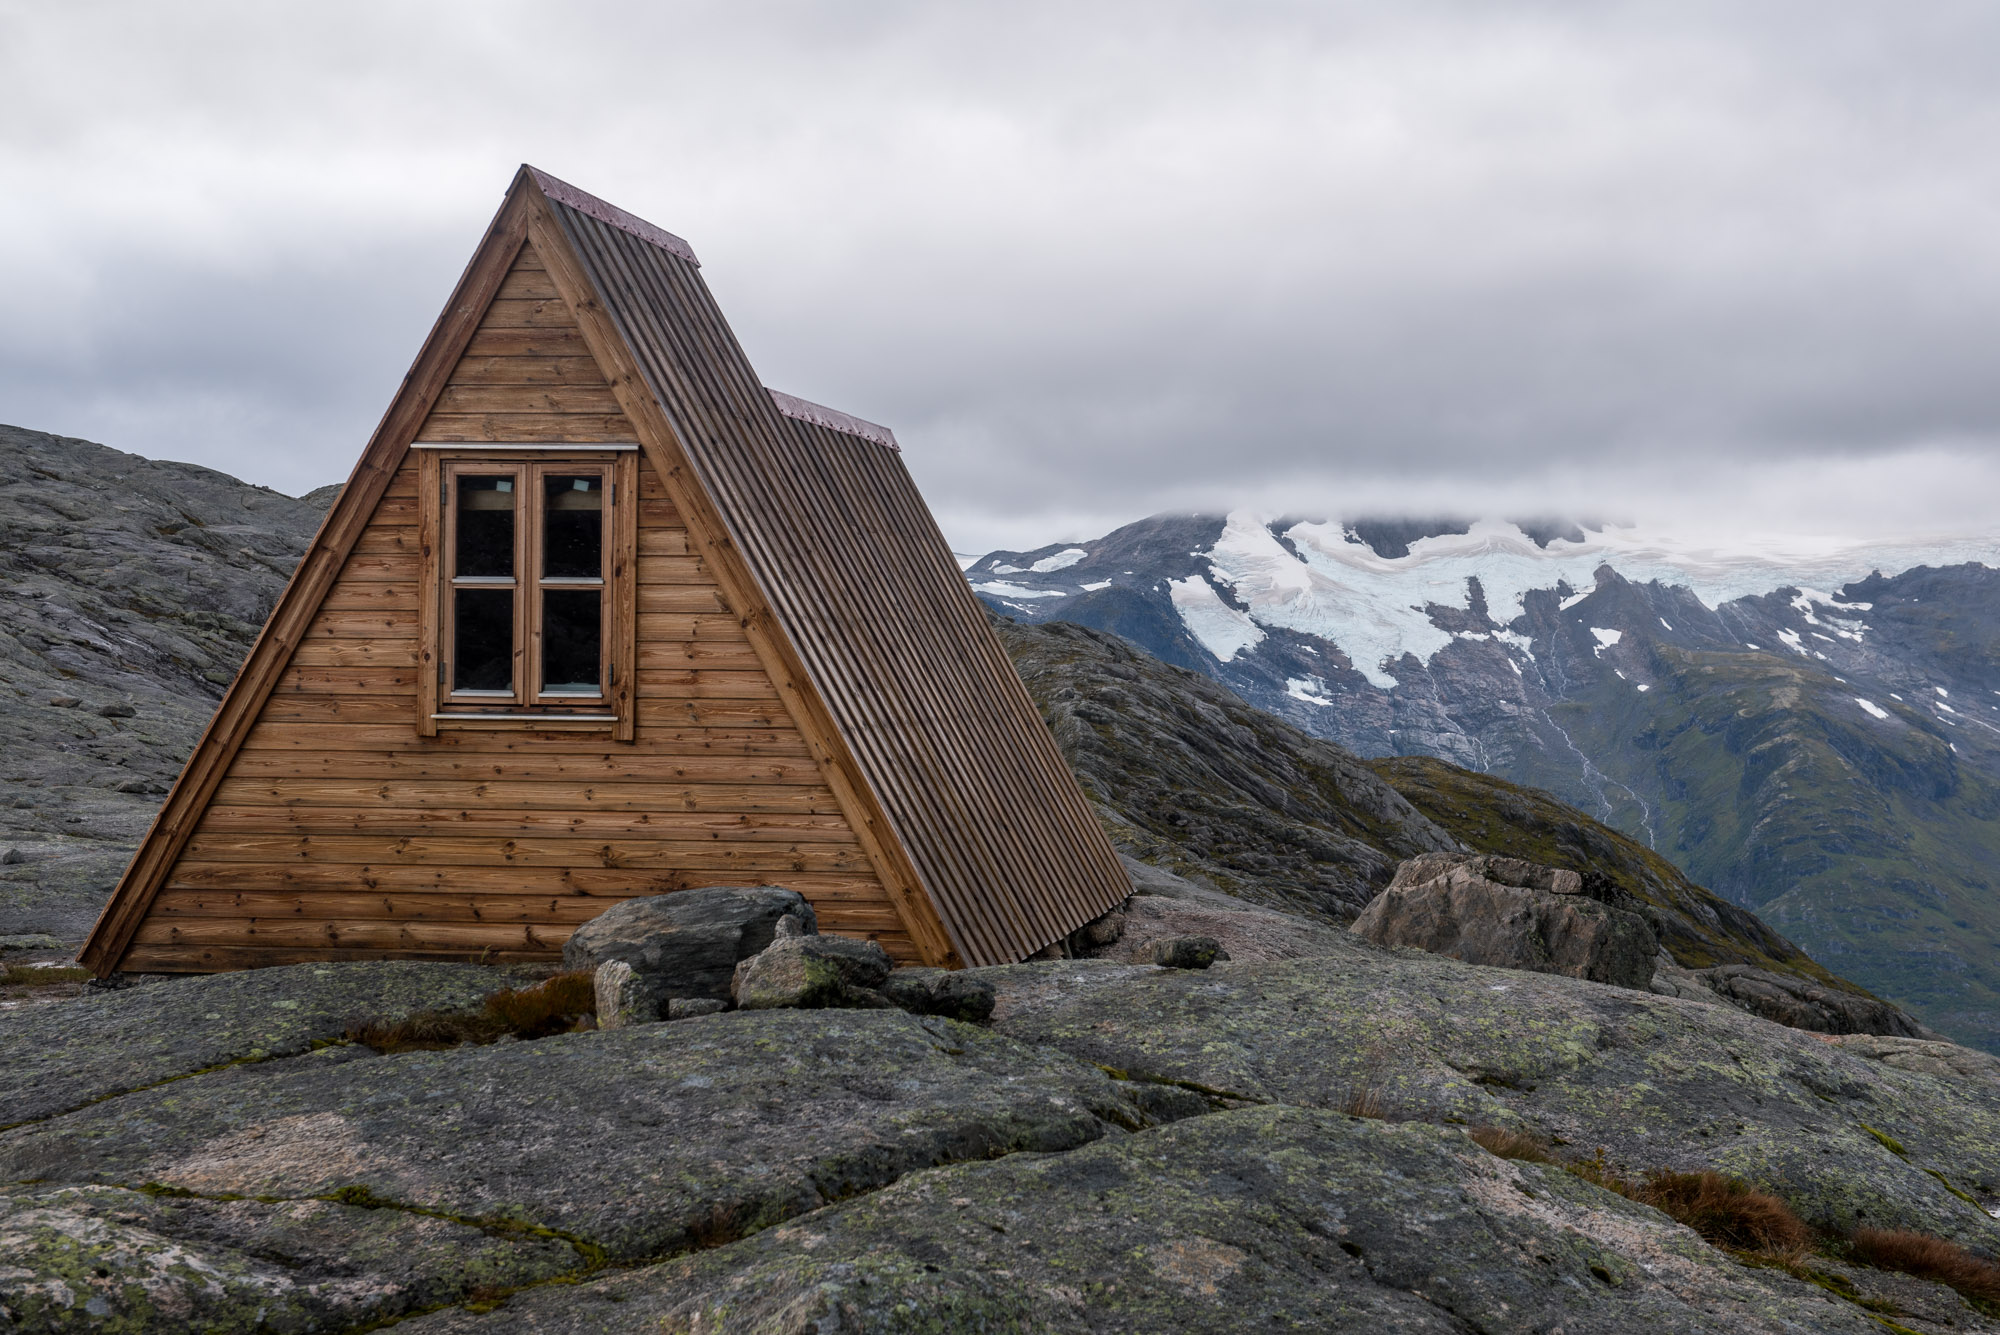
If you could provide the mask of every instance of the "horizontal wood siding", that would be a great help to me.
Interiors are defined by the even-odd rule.
[[[132,971],[201,971],[306,960],[351,958],[546,959],[557,955],[570,932],[620,899],[719,883],[789,885],[812,900],[823,930],[877,938],[894,958],[914,963],[917,954],[819,769],[657,478],[642,465],[639,513],[637,731],[629,745],[598,734],[533,731],[417,733],[419,559],[416,462],[398,471],[135,935],[121,966]],[[418,439],[452,441],[470,417],[510,424],[478,439],[632,439],[632,432],[530,248],[514,266]]]

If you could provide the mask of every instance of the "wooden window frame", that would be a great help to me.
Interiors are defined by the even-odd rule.
[[[539,445],[528,449],[502,444],[465,443],[445,448],[419,448],[420,539],[418,733],[435,738],[443,730],[551,730],[607,733],[620,742],[635,736],[637,452],[594,446]],[[512,476],[515,486],[514,667],[512,695],[458,693],[450,688],[454,634],[455,479],[461,475]],[[601,695],[551,695],[540,691],[542,598],[549,587],[579,587],[578,583],[542,576],[544,475],[600,472],[606,485],[602,585],[603,594]]]

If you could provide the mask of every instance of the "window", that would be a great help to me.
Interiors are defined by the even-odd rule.
[[[596,728],[631,737],[633,513],[636,484],[634,455],[597,450],[484,453],[469,449],[426,450],[421,461],[426,563],[423,639],[430,666],[419,703],[421,732],[464,726]]]

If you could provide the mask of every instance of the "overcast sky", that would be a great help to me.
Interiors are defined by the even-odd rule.
[[[0,266],[0,421],[214,466],[293,493],[345,477],[520,162],[529,161],[687,237],[765,383],[891,425],[953,544],[967,551],[1086,537],[1157,510],[1251,505],[1288,513],[1579,512],[1677,524],[1855,534],[2000,528],[2000,5],[1969,0],[1367,3],[719,3],[0,3]]]

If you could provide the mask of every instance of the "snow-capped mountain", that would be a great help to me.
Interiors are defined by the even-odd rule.
[[[1121,634],[1162,658],[1222,680],[1251,702],[1365,754],[1429,754],[1545,789],[1642,838],[1701,882],[1757,910],[1834,968],[1919,1009],[1936,1026],[1989,1045],[2000,1040],[2000,726],[2000,539],[1921,542],[1703,542],[1631,528],[1509,522],[1279,520],[1237,513],[1155,516],[1093,541],[978,557],[966,575],[990,606],[1021,621],[1072,620]]]

